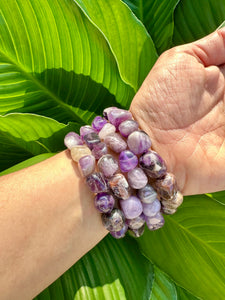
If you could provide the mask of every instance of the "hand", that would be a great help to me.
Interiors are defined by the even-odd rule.
[[[130,109],[142,129],[148,133],[152,139],[153,149],[159,153],[166,161],[169,171],[176,175],[179,188],[186,195],[211,192],[225,189],[225,79],[225,29],[223,28],[202,39],[195,42],[170,49],[161,55],[133,100]]]

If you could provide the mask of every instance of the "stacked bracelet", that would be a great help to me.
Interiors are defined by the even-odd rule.
[[[133,236],[138,237],[142,235],[145,227],[145,223],[150,230],[155,230],[161,228],[164,224],[164,219],[162,214],[174,214],[183,201],[183,196],[178,190],[174,175],[168,172],[164,161],[155,151],[151,150],[151,141],[148,135],[144,131],[140,130],[137,122],[133,119],[132,114],[128,111],[114,107],[110,107],[103,111],[103,117],[99,116],[95,117],[91,126],[87,125],[80,128],[80,136],[74,132],[68,133],[65,137],[64,142],[67,148],[70,150],[73,161],[77,162],[82,176],[86,179],[88,186],[95,195],[94,202],[96,208],[101,212],[103,224],[113,237],[118,238],[124,237],[128,229]]]

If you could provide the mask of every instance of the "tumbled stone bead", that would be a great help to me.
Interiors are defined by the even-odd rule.
[[[146,224],[149,229],[149,230],[154,231],[152,230],[156,230],[162,227],[163,227],[163,226],[165,222],[163,217],[161,213],[159,211],[155,216],[149,217],[146,216],[145,218]]]
[[[81,137],[78,134],[74,132],[70,132],[65,136],[64,141],[65,146],[69,149],[71,149],[76,146],[79,145],[83,145],[83,141]]]
[[[159,178],[165,175],[166,173],[166,166],[164,160],[154,151],[148,151],[140,157],[139,162],[140,167],[144,170],[147,175],[152,178]]]
[[[87,155],[91,155],[92,154],[90,150],[87,146],[83,145],[79,145],[74,147],[73,147],[70,152],[71,154],[71,158],[72,156],[73,161],[78,162],[80,158]]]
[[[87,175],[86,181],[90,189],[93,193],[107,192],[108,191],[108,187],[106,182],[102,173],[98,172],[94,172],[96,173],[93,173],[88,176]]]
[[[106,123],[103,127],[99,132],[99,135],[100,139],[104,140],[108,135],[113,134],[116,132],[116,127],[113,125],[109,123]]]
[[[108,113],[113,110],[117,110],[119,108],[115,107],[107,107],[109,108],[105,108],[103,111],[103,117],[108,120]]]
[[[167,200],[163,200],[165,199],[161,198],[161,203],[162,207],[170,208],[171,209],[177,209],[177,205],[172,203],[173,202],[171,202]]]
[[[119,167],[117,161],[112,155],[108,154],[106,154],[101,157],[98,162],[97,165],[99,169],[106,177],[110,177],[114,175],[117,171]]]
[[[124,237],[125,236],[128,229],[128,227],[126,223],[125,223],[122,229],[118,231],[110,231],[110,233],[114,238],[119,239]]]
[[[151,203],[156,200],[157,196],[157,194],[153,187],[151,185],[147,184],[146,186],[138,190],[137,193],[138,198],[144,203]]]
[[[174,205],[176,205],[176,207],[179,207],[183,202],[183,196],[180,191],[177,191],[173,197],[168,200],[168,202]]]
[[[132,119],[132,113],[126,110],[120,109],[116,108],[118,109],[111,109],[107,114],[108,119],[110,123],[114,125],[116,128],[124,121],[130,119]]]
[[[142,212],[142,210],[143,210],[141,201],[135,196],[132,196],[130,197],[124,201],[125,200],[121,200],[120,203],[121,208],[124,214],[127,219],[133,219],[139,216]]]
[[[131,189],[124,175],[119,173],[120,174],[116,174],[109,179],[108,182],[110,188],[115,196],[121,199],[125,200],[129,198],[131,194]]]
[[[95,132],[96,134],[96,130],[90,126],[88,125],[84,125],[86,126],[81,126],[80,129],[80,135],[83,140],[83,138],[84,136],[90,133]]]
[[[111,135],[106,136],[104,140],[107,146],[112,150],[117,153],[119,153],[123,151],[127,148],[127,144],[126,143],[120,135],[121,134],[115,133],[113,134],[109,134]]]
[[[125,217],[123,213],[120,209],[114,209],[109,213],[104,213],[101,215],[102,219],[102,222],[105,228],[109,231],[119,231],[124,227],[125,223]]]
[[[133,188],[136,189],[140,189],[144,187],[148,183],[148,179],[146,175],[142,169],[137,167],[132,170],[128,172],[127,176],[129,185]]]
[[[81,157],[78,162],[78,164],[81,174],[85,177],[89,175],[94,172],[95,168],[95,157],[92,155],[87,155],[82,157]]]
[[[138,123],[136,121],[132,120],[126,120],[124,121],[120,124],[118,128],[120,133],[122,136],[127,137],[133,132],[138,130]]]
[[[136,154],[141,154],[146,152],[151,146],[151,141],[148,135],[143,131],[134,131],[128,136],[127,143],[130,150]]]
[[[159,212],[161,208],[161,204],[159,200],[157,198],[154,202],[150,203],[142,203],[143,209],[143,211],[144,215],[149,217],[153,216]]]
[[[126,222],[130,229],[138,229],[144,225],[145,221],[145,217],[143,213],[142,214],[135,218],[131,219],[127,219]]]
[[[101,193],[99,193],[95,196],[94,201],[95,207],[102,213],[107,213],[111,212],[113,208],[115,203],[115,199],[114,198],[111,194],[103,192]]]
[[[108,121],[100,116],[96,116],[93,121],[92,123],[92,127],[98,132],[100,131],[107,122]]]
[[[171,215],[175,213],[176,213],[177,209],[175,208],[173,208],[162,205],[161,212],[164,214]]]
[[[138,162],[138,159],[136,155],[132,152],[128,150],[124,150],[126,151],[122,151],[119,156],[119,165],[122,172],[127,172],[133,169],[137,166]]]
[[[137,229],[130,229],[128,230],[129,234],[133,237],[138,238],[143,235],[145,228],[145,223],[143,226]]]
[[[176,180],[174,175],[170,173],[166,173],[165,177],[162,178],[157,180],[156,181],[154,184],[160,197],[164,199],[171,199],[171,197],[174,197],[177,191],[177,185]]]
[[[103,155],[107,154],[108,150],[108,149],[105,143],[103,142],[98,143],[93,145],[92,153],[96,159],[98,159],[102,157]]]
[[[101,141],[97,133],[93,132],[86,134],[83,138],[87,146],[92,150],[94,146],[95,145],[101,142]]]

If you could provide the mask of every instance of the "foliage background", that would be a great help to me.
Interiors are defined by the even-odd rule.
[[[63,138],[66,133],[72,130],[78,131],[80,126],[90,122],[93,117],[102,112],[103,108],[112,105],[128,108],[134,95],[159,55],[164,51],[174,46],[195,40],[215,30],[225,20],[225,0],[129,0],[92,0],[1,0],[0,15],[0,176],[9,173],[41,161],[64,149]],[[134,239],[129,236],[122,240],[116,240],[108,236],[56,281],[38,296],[35,300],[66,299],[116,299],[121,300],[158,299],[223,299],[225,294],[225,209],[225,191],[219,193],[186,197],[183,205],[174,216],[167,216],[164,228],[156,232],[146,231],[140,239]]]

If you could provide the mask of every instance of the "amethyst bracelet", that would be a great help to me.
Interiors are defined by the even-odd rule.
[[[86,179],[87,184],[92,192],[95,194],[94,201],[95,208],[102,214],[102,223],[114,238],[123,238],[128,230],[133,237],[140,237],[143,233],[146,225],[151,230],[156,230],[160,228],[164,225],[164,221],[163,214],[174,214],[183,201],[183,195],[178,191],[176,180],[173,174],[167,172],[167,169],[164,161],[155,151],[151,150],[151,141],[148,135],[140,129],[137,122],[133,119],[132,114],[128,111],[114,107],[110,107],[103,111],[103,117],[99,116],[95,117],[91,126],[87,125],[80,128],[80,136],[74,132],[68,133],[65,137],[64,142],[66,147],[70,150],[73,161],[77,162],[82,176]]]

